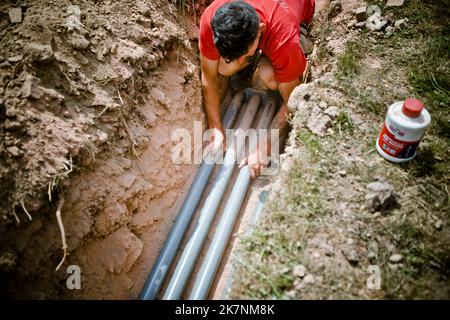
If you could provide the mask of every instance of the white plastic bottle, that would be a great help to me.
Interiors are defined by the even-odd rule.
[[[424,104],[418,99],[409,98],[402,102],[396,102],[389,107],[384,126],[376,143],[376,147],[379,154],[387,160],[398,163],[405,162],[413,159],[416,155],[417,148],[427,128],[431,122],[431,118],[429,112],[424,108]]]

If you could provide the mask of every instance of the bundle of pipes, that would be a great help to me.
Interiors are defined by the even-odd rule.
[[[238,141],[227,149],[224,161],[216,177],[211,190],[200,213],[198,222],[181,256],[164,295],[163,299],[180,299],[202,248],[203,244],[211,226],[240,154],[245,145],[245,140],[236,139]],[[214,162],[207,159],[202,164],[165,243],[140,296],[141,299],[155,299],[164,281],[192,217],[195,211],[214,167]],[[203,299],[207,296],[233,227],[250,182],[249,168],[245,165],[240,171],[234,187],[226,206],[212,243],[195,283],[190,299]],[[257,93],[250,98],[238,128],[245,133],[251,127],[262,99]],[[244,99],[244,92],[239,92],[233,98],[224,116],[223,123],[226,128],[231,127],[238,114]],[[257,129],[267,129],[276,111],[276,101],[269,99],[259,119]]]
[[[241,168],[231,194],[229,198],[218,226],[195,282],[193,289],[189,297],[192,300],[201,300],[206,299],[223,255],[240,209],[250,183],[250,172],[247,165]],[[276,101],[270,99],[257,125],[257,129],[268,129],[276,111]]]
[[[140,295],[139,299],[144,300],[154,300],[157,296],[161,287],[165,280],[168,271],[172,264],[181,242],[200,200],[214,167],[213,161],[203,161],[197,173],[190,189],[187,195],[165,242]],[[244,91],[237,92],[229,105],[222,121],[225,129],[232,128],[243,103],[245,96]]]

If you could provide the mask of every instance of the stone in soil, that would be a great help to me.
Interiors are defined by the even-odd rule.
[[[16,7],[18,8],[13,8],[9,10],[9,16],[11,23],[21,23],[22,21],[22,8],[20,7]]]
[[[403,5],[405,1],[406,0],[388,0],[386,4],[387,7],[398,7],[403,6]]]
[[[390,256],[389,261],[392,263],[399,263],[403,260],[403,256],[400,254],[394,254]]]
[[[328,18],[331,19],[337,16],[342,10],[342,5],[340,0],[333,0],[330,5],[330,9],[328,14]]]
[[[346,245],[342,250],[342,252],[344,256],[350,264],[354,266],[358,265],[358,264],[361,259],[359,254],[357,250],[354,246],[350,245]]]
[[[376,181],[378,182],[373,182],[368,185],[367,188],[369,191],[365,198],[367,201],[368,207],[374,212],[378,211],[383,212],[387,212],[398,204],[397,200],[397,196],[395,192],[394,188],[390,183],[384,182]]]
[[[369,30],[374,31],[379,31],[383,29],[387,24],[387,20],[383,19],[380,14],[376,13],[375,13],[369,17],[366,22],[366,26]]]

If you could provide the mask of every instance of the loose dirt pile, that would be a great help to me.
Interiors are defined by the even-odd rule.
[[[203,120],[200,86],[195,51],[175,8],[166,1],[30,1],[8,2],[0,4],[0,48],[0,172],[2,207],[0,255],[1,296],[43,298],[68,297],[103,298],[133,298],[137,296],[168,229],[179,197],[194,167],[172,164],[170,132],[179,127],[193,130],[193,120]],[[56,202],[62,198],[66,199],[62,212],[69,254],[67,261],[58,272],[54,271],[62,256],[60,231],[55,218]],[[82,272],[82,290],[69,291],[66,286],[66,267],[71,264],[79,265]]]

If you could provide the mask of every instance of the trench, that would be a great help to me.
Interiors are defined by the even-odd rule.
[[[232,261],[232,255],[236,247],[239,237],[256,223],[255,208],[258,202],[258,198],[263,191],[267,189],[271,178],[263,176],[249,183],[249,188],[242,187],[244,191],[242,205],[234,204],[239,208],[226,246],[223,255],[218,261],[217,272],[212,271],[215,275],[208,293],[195,297],[193,288],[203,285],[208,289],[207,280],[200,278],[202,268],[211,264],[211,256],[208,264],[206,260],[218,246],[213,244],[218,233],[219,226],[224,223],[224,215],[230,216],[230,212],[226,213],[228,206],[232,206],[233,202],[239,202],[236,197],[232,199],[233,190],[239,188],[238,180],[242,182],[242,175],[247,168],[239,169],[236,165],[232,170],[231,177],[225,189],[217,191],[223,194],[216,212],[207,233],[198,255],[195,259],[191,268],[184,266],[188,264],[184,258],[197,254],[192,248],[192,242],[203,241],[197,236],[205,224],[204,221],[208,219],[207,207],[211,207],[211,199],[217,189],[217,180],[223,176],[223,165],[217,164],[214,168],[184,236],[172,264],[157,263],[153,266],[152,273],[148,278],[157,281],[164,280],[156,296],[152,286],[146,284],[141,294],[141,298],[146,299],[150,298],[169,299],[206,299],[226,299],[234,274],[234,267]],[[261,102],[257,110],[256,115],[252,121],[251,129],[265,129],[266,125],[261,126],[260,122],[262,117],[269,117],[271,121],[276,110],[279,106],[281,100],[272,99],[273,107],[272,113],[268,116],[270,105],[268,95],[263,91],[256,91],[252,89],[246,89],[242,107],[235,122],[234,128],[241,128],[243,119],[248,111],[250,101],[257,96],[261,98]],[[159,267],[162,271],[168,264],[170,267],[163,278],[156,274]],[[185,278],[185,285],[178,283],[184,283],[177,278]],[[247,150],[249,146],[248,140],[246,144]],[[178,293],[170,294],[171,290]],[[240,94],[236,92],[235,97]]]

